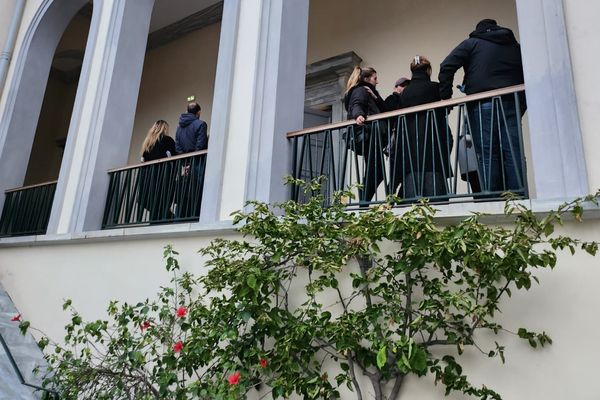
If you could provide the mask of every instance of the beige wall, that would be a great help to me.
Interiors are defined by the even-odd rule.
[[[140,162],[140,151],[143,140],[148,130],[157,119],[164,119],[170,124],[170,135],[174,138],[180,114],[186,111],[187,97],[193,95],[202,107],[201,118],[208,123],[210,135],[210,123],[220,30],[220,22],[192,33],[166,45],[147,52],[145,60],[128,162],[134,164]]]
[[[600,308],[598,259],[579,252],[575,257],[561,255],[556,270],[537,273],[541,283],[525,293],[513,293],[513,297],[505,302],[500,318],[506,329],[516,330],[521,327],[546,331],[554,340],[553,346],[534,350],[524,342],[506,334],[495,337],[479,337],[485,342],[499,341],[506,345],[506,366],[479,353],[467,353],[463,360],[467,372],[475,384],[486,384],[496,389],[508,400],[544,399],[549,400],[597,400],[600,392],[600,382],[597,378],[597,357],[600,352],[600,343],[597,339],[600,321],[596,316]],[[61,307],[64,298],[72,298],[77,309],[88,319],[104,317],[107,303],[110,299],[133,302],[154,296],[159,286],[166,283],[169,277],[163,268],[161,247],[171,242],[179,252],[182,268],[199,274],[205,271],[203,258],[195,252],[209,242],[207,238],[172,238],[167,239],[139,240],[124,239],[103,243],[88,243],[10,248],[0,250],[0,280],[25,318],[59,341],[63,335],[61,329],[68,319]],[[439,400],[444,397],[440,386],[434,387],[430,379],[409,378],[401,399]],[[598,239],[598,220],[581,224],[569,223],[556,234],[568,234],[587,240]],[[461,396],[450,395],[449,400],[465,399]],[[226,238],[233,238],[234,234],[221,234]]]
[[[416,53],[428,57],[433,66],[433,77],[437,77],[440,63],[451,50],[467,37],[478,21],[484,18],[494,18],[500,24],[513,30],[518,37],[516,10],[514,0],[401,0],[379,0],[368,2],[361,0],[310,0],[308,48],[308,64],[313,62],[345,52],[353,50],[364,60],[362,65],[372,65],[378,72],[379,84],[378,88],[382,96],[390,94],[396,79],[401,76],[410,77],[409,64]],[[463,77],[457,74],[456,83],[460,83]]]
[[[598,66],[600,62],[600,43],[597,23],[600,19],[600,3],[582,0],[563,0],[571,58],[579,115],[583,136],[590,191],[594,192],[600,188],[600,162],[598,162],[598,149],[600,149],[600,133],[598,128],[600,124],[600,97],[598,87]]]

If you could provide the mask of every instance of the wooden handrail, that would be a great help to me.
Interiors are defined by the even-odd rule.
[[[451,99],[434,102],[408,108],[401,109],[368,116],[367,121],[373,121],[432,109],[446,107],[451,107],[468,102],[480,100],[492,97],[520,92],[525,90],[525,85],[521,84],[503,88],[479,93]],[[287,133],[287,138],[291,138],[324,131],[343,128],[357,123],[353,120],[345,121],[317,126],[297,131]]]
[[[13,192],[20,191],[37,187],[50,185],[55,184],[57,183],[57,179],[53,181],[45,182],[26,186],[9,189],[5,190],[5,193],[9,193]]]
[[[137,168],[154,164],[162,163],[179,159],[191,157],[204,154],[207,154],[208,150],[201,150],[199,151],[191,152],[169,157],[165,157],[163,158],[150,161],[127,166],[110,169],[106,172],[109,173],[118,172],[120,171]]]

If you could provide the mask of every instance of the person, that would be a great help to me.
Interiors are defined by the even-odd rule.
[[[190,102],[187,107],[187,112],[182,114],[181,114],[178,127],[176,133],[176,149],[179,154],[187,153],[206,149],[208,144],[207,129],[206,121],[200,120],[201,108],[199,104],[195,102]]]
[[[398,151],[402,152],[403,183],[402,190],[398,195],[405,199],[413,199],[419,197],[428,197],[437,200],[447,200],[448,186],[447,179],[451,177],[450,154],[453,144],[453,139],[447,124],[446,113],[444,108],[420,111],[406,115],[406,129],[398,133],[397,141],[400,143]],[[404,90],[401,97],[400,108],[406,108],[434,102],[440,101],[440,94],[439,83],[431,81],[432,68],[428,59],[420,55],[416,55],[411,62],[410,67],[412,74],[410,83]]]
[[[348,136],[346,138],[348,147],[354,151],[356,155],[364,155],[365,172],[361,183],[363,188],[359,190],[359,202],[363,207],[372,199],[384,177],[384,168],[383,149],[387,144],[387,133],[382,129],[384,124],[365,124],[368,116],[386,111],[386,104],[376,89],[378,82],[377,71],[373,68],[356,66],[353,71],[347,83],[344,101],[348,119],[354,120],[358,126],[349,128]]]
[[[169,220],[173,218],[173,214],[170,209],[173,201],[174,193],[174,185],[176,178],[175,167],[170,163],[167,162],[149,167],[144,167],[140,168],[139,183],[140,193],[139,191],[140,209],[147,209],[150,214],[150,222],[153,223],[164,220]],[[142,162],[147,162],[177,155],[175,141],[168,135],[169,125],[165,120],[158,120],[152,126],[148,132],[142,146]],[[141,220],[141,215],[137,218]]]
[[[404,90],[410,83],[410,79],[404,77],[400,77],[395,83],[393,91],[385,100],[386,107],[387,111],[396,110],[400,108],[401,100],[401,96]]]
[[[187,160],[182,167],[181,178],[177,187],[177,217],[181,219],[196,219],[199,215],[203,190],[205,157],[194,157]],[[205,121],[200,120],[201,108],[197,102],[190,102],[187,107],[187,112],[181,114],[176,134],[176,149],[178,153],[183,154],[206,149],[208,145],[207,126]]]
[[[401,185],[403,176],[402,167],[401,152],[398,151],[397,144],[398,146],[397,137],[400,128],[398,124],[401,120],[400,118],[392,118],[390,122],[391,124],[391,131],[390,142],[385,153],[390,155],[390,193],[401,193]],[[395,82],[393,92],[385,99],[386,109],[388,111],[393,111],[401,108],[401,95],[410,82],[410,79],[405,77],[401,77]]]
[[[496,192],[509,190],[518,193],[523,190],[525,171],[519,134],[521,122],[517,113],[523,114],[526,109],[525,98],[521,93],[518,98],[519,108],[513,94],[501,96],[501,105],[498,101],[486,100],[468,106],[469,124],[479,166],[479,182],[483,191]],[[452,95],[453,78],[458,69],[464,68],[464,78],[463,82],[464,92],[468,95],[524,83],[520,46],[511,30],[498,25],[494,19],[482,19],[476,26],[467,39],[460,43],[441,63],[439,75],[441,99],[449,99]],[[501,117],[492,119],[492,115]]]
[[[177,155],[176,145],[174,140],[168,135],[169,125],[165,120],[157,120],[152,126],[148,132],[142,146],[142,162],[150,161],[172,156]]]

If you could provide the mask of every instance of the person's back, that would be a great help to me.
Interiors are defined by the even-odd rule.
[[[521,146],[520,128],[521,118],[526,109],[524,92],[517,95],[508,94],[494,100],[490,98],[468,103],[468,129],[473,142],[478,162],[478,190],[492,193],[486,196],[493,198],[498,197],[501,192],[510,191],[520,194],[524,192],[525,162]],[[496,20],[484,19],[477,24],[475,30],[447,56],[440,66],[440,95],[442,99],[450,98],[452,94],[453,77],[458,69],[463,68],[465,73],[463,85],[466,94],[478,93],[524,83],[520,47],[511,30],[497,25]]]
[[[398,140],[403,143],[402,150],[404,157],[402,165],[403,171],[403,185],[400,197],[409,199],[420,197],[427,197],[445,201],[448,190],[447,180],[452,174],[449,162],[449,155],[452,149],[452,137],[447,127],[444,109],[435,109],[433,113],[429,111],[422,111],[406,115],[406,130],[402,132]],[[431,65],[425,56],[416,55],[410,65],[412,75],[410,83],[402,94],[401,108],[407,108],[435,102],[440,100],[439,83],[431,81]]]
[[[187,112],[182,114],[181,114],[178,127],[176,133],[176,149],[179,154],[192,152],[206,149],[208,144],[207,129],[207,123],[199,119],[201,110],[200,106],[197,103],[193,102],[188,104]]]
[[[467,95],[524,83],[520,46],[511,30],[497,25],[495,21],[487,19],[479,22],[474,31],[447,56],[441,64],[439,76],[440,86],[440,94],[442,99],[449,99],[452,95],[453,79],[457,69],[464,68],[464,90]]]

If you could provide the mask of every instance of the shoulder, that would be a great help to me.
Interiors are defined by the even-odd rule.
[[[359,99],[368,96],[368,93],[366,87],[362,86],[357,86],[352,91],[350,95],[350,99]]]

